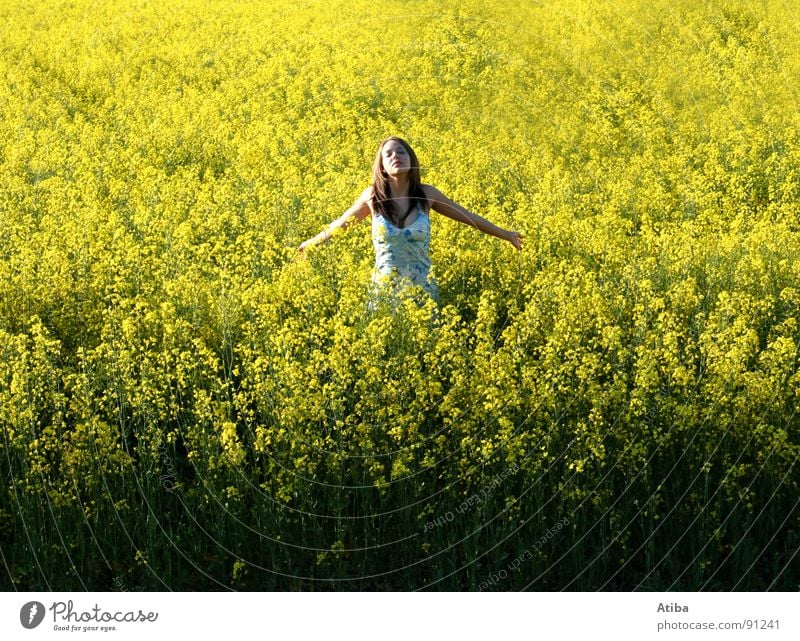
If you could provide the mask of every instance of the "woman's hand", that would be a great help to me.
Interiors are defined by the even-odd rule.
[[[298,254],[305,256],[308,249],[328,240],[332,234],[330,229],[326,229],[315,236],[301,243],[301,244],[297,249]]]
[[[506,230],[504,237],[519,251],[521,250],[522,246],[523,236],[517,231],[510,230]]]

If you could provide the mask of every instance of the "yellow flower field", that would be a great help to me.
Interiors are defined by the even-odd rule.
[[[800,7],[779,0],[714,2],[628,0],[332,2],[82,0],[30,3],[2,2],[0,123],[0,585],[7,590],[798,590],[800,399],[800,116],[796,78],[800,75]],[[377,144],[391,134],[407,139],[420,158],[423,179],[475,213],[525,236],[524,250],[432,214],[431,258],[442,302],[366,312],[373,252],[368,221],[349,228],[299,260],[295,248],[345,211],[367,185]]]

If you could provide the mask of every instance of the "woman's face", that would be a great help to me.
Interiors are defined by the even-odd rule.
[[[391,140],[383,145],[381,154],[384,171],[391,176],[395,176],[401,173],[408,172],[411,166],[411,162],[410,157],[405,147],[398,141]]]

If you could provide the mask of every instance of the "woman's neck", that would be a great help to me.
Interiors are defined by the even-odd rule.
[[[408,195],[409,185],[409,181],[406,175],[401,175],[397,177],[389,177],[389,187],[392,198],[400,198]]]

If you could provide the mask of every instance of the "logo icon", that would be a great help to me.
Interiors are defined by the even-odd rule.
[[[45,615],[45,608],[43,604],[37,601],[31,601],[22,606],[20,613],[20,621],[23,627],[27,629],[32,629],[37,627],[42,621]]]

